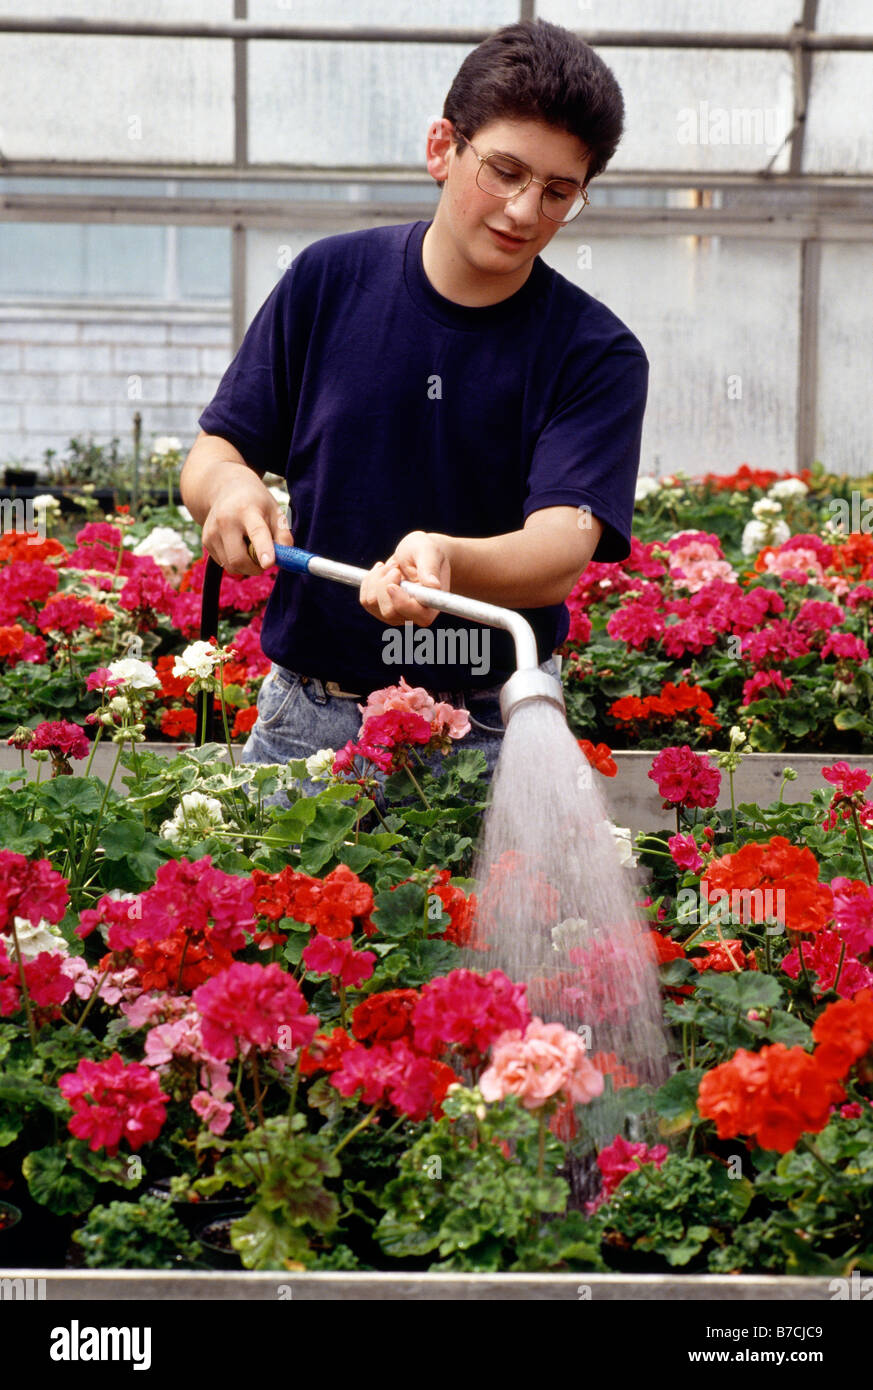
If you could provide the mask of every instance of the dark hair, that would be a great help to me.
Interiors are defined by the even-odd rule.
[[[587,43],[566,28],[541,20],[524,20],[501,28],[476,47],[463,61],[446,96],[442,114],[468,139],[484,126],[498,119],[539,120],[578,137],[590,156],[588,180],[601,173],[614,153],[623,134],[624,106],[621,90],[610,68]]]

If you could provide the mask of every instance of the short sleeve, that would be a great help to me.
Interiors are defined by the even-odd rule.
[[[619,562],[629,557],[636,484],[639,471],[642,427],[647,395],[649,363],[641,347],[606,352],[593,368],[582,374],[574,388],[562,397],[537,439],[529,472],[524,518],[545,507],[567,505],[588,507],[605,526],[592,559],[603,562]]]
[[[224,374],[213,399],[200,416],[198,423],[205,432],[225,438],[236,447],[251,467],[261,474],[268,471],[284,476],[293,425],[291,402],[288,329],[291,318],[291,287],[293,265],[283,275],[252,320],[239,349]]]

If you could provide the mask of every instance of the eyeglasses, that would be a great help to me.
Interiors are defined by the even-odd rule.
[[[540,200],[540,209],[547,218],[558,223],[569,223],[590,203],[586,189],[571,181],[557,179],[546,182],[535,178],[529,166],[511,156],[495,153],[484,156],[478,154],[468,139],[460,135],[459,140],[470,147],[479,162],[476,178],[477,186],[484,192],[504,200],[509,200],[519,195],[533,182],[541,185],[543,190]]]

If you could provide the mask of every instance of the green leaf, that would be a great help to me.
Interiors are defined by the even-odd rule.
[[[57,1215],[80,1214],[88,1210],[93,1204],[96,1190],[95,1185],[91,1180],[68,1166],[65,1152],[54,1147],[31,1151],[22,1161],[22,1169],[32,1196],[35,1201],[47,1207]]]
[[[139,821],[128,820],[111,823],[102,828],[100,836],[100,845],[107,859],[114,860],[127,858],[142,847],[146,836],[145,826]]]
[[[710,996],[718,1008],[734,1010],[744,1013],[751,1009],[765,1009],[775,1007],[781,1002],[783,995],[782,987],[773,976],[760,971],[722,972],[707,971],[699,976],[698,993]]]
[[[230,1227],[230,1237],[232,1246],[239,1254],[243,1264],[247,1269],[285,1269],[294,1263],[303,1263],[311,1253],[308,1241],[302,1233],[282,1219],[281,1214],[266,1210],[261,1204],[256,1204],[247,1215],[236,1219]]]
[[[400,939],[423,929],[424,915],[424,887],[417,883],[402,883],[392,890],[386,890],[376,895],[372,919],[381,935],[394,939]]]
[[[835,727],[842,731],[864,729],[868,726],[870,721],[866,715],[858,710],[850,708],[842,708],[835,714],[833,722]]]
[[[59,812],[84,814],[99,812],[103,799],[105,789],[98,779],[92,777],[86,778],[73,776],[56,778],[41,784],[35,793],[47,809]],[[109,791],[109,802],[120,799],[117,792]]]
[[[337,856],[340,861],[348,866],[355,873],[360,875],[363,870],[380,858],[380,851],[374,847],[359,844],[355,845],[341,845]]]
[[[317,803],[316,814],[306,829],[300,843],[300,861],[303,871],[317,876],[329,861],[337,856],[338,850],[357,821],[357,812],[354,808],[340,804],[327,804]]]
[[[703,1067],[675,1072],[658,1090],[653,1098],[653,1108],[661,1118],[671,1124],[681,1121],[689,1123],[696,1117],[697,1096],[700,1082],[704,1073]]]

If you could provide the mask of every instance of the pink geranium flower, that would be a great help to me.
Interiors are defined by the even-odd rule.
[[[659,1168],[668,1156],[668,1149],[663,1143],[650,1148],[644,1143],[630,1143],[621,1136],[616,1136],[612,1143],[600,1151],[597,1161],[602,1177],[602,1185],[599,1197],[585,1206],[589,1213],[595,1210],[609,1198],[626,1176],[645,1164],[652,1163]]]
[[[776,670],[757,671],[749,680],[744,682],[742,705],[748,705],[761,697],[763,691],[772,696],[774,690],[782,694],[786,694],[791,690],[793,683],[790,678],[784,677],[780,671]]]
[[[523,1030],[530,1020],[524,984],[515,984],[500,970],[492,970],[486,976],[463,968],[429,981],[423,987],[412,1017],[415,1046],[420,1051],[435,1056],[455,1044],[466,1051],[471,1065],[475,1065],[500,1033],[516,1028]]]
[[[851,796],[857,792],[865,793],[873,778],[862,768],[854,768],[844,761],[839,761],[829,767],[822,769],[822,775],[827,781],[836,786],[840,795]]]
[[[377,958],[373,951],[356,951],[348,939],[336,939],[317,933],[301,954],[306,968],[317,974],[328,974],[345,986],[358,987],[372,976]]]
[[[81,759],[88,755],[91,745],[83,730],[76,724],[65,721],[46,721],[36,726],[29,744],[29,751],[48,750],[55,757]]]
[[[67,907],[67,880],[57,873],[47,859],[31,860],[14,851],[0,850],[0,932],[10,932],[15,917],[25,918],[36,926],[43,918],[53,923],[61,922]]]
[[[860,638],[850,633],[831,632],[821,649],[822,660],[832,654],[841,659],[848,659],[860,662],[866,661],[870,654],[868,648]]]
[[[706,754],[695,754],[687,744],[679,747],[667,747],[654,758],[648,777],[656,782],[660,794],[664,799],[665,808],[676,805],[691,807],[711,807],[717,803],[721,782],[721,773]]]
[[[703,861],[693,834],[671,836],[668,840],[668,849],[675,864],[681,869],[698,873],[703,867]]]
[[[265,1052],[280,1047],[285,1051],[309,1044],[318,1027],[318,1017],[306,1012],[307,1004],[296,981],[275,962],[265,966],[236,962],[228,968],[197,988],[192,997],[201,1017],[201,1030],[206,1053],[220,1060],[230,1060],[237,1055],[238,1047],[253,1047]]]
[[[75,1137],[89,1141],[89,1148],[95,1152],[104,1147],[109,1157],[115,1156],[123,1137],[134,1151],[158,1137],[166,1117],[166,1103],[169,1098],[161,1089],[159,1080],[151,1069],[137,1062],[124,1063],[116,1051],[105,1061],[97,1063],[87,1058],[81,1058],[75,1071],[61,1076],[58,1082],[59,1089],[70,1103],[74,1113],[67,1126]]]
[[[480,1078],[479,1086],[485,1101],[497,1101],[511,1094],[516,1095],[527,1110],[539,1109],[550,1102],[587,1103],[603,1092],[604,1075],[589,1061],[582,1038],[559,1023],[543,1023],[541,1019],[533,1018],[523,1033],[517,1029],[502,1034],[493,1044],[491,1062]]]
[[[842,998],[852,998],[859,991],[873,986],[873,973],[848,951],[846,941],[840,932],[827,930],[816,933],[812,939],[803,941],[803,963],[807,970],[816,974],[815,992],[820,995],[834,989]],[[795,980],[802,971],[799,952],[796,946],[781,962],[781,968]]]

